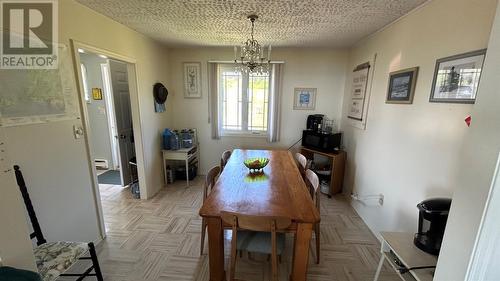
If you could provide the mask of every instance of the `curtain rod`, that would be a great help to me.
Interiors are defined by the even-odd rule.
[[[208,63],[229,63],[227,64],[231,63],[233,64],[235,63],[233,59],[233,61],[215,60],[209,60]],[[284,61],[273,61],[273,60],[269,63],[278,64],[283,64],[286,62]]]

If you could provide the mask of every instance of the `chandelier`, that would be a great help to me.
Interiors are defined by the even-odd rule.
[[[242,73],[248,73],[265,74],[269,73],[270,58],[271,52],[271,44],[267,49],[267,57],[264,56],[264,48],[254,38],[254,23],[258,17],[257,15],[250,15],[247,17],[251,22],[251,38],[241,45],[238,53],[238,47],[234,46],[234,59],[236,71]]]

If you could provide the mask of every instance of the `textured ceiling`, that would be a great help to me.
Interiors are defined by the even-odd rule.
[[[376,31],[407,13],[428,0],[76,0],[79,2],[135,30],[167,44],[189,46],[214,46],[239,44],[249,36],[250,23],[245,16],[254,13],[258,15],[255,31],[257,40],[264,44],[270,43],[274,46],[320,46],[345,47]]]

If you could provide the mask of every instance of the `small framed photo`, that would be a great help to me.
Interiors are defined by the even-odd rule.
[[[316,108],[315,107],[317,88],[295,88],[294,91],[294,105],[293,109],[296,110],[313,110]]]
[[[475,51],[444,58],[436,60],[436,63],[431,92],[429,102],[435,102],[458,103],[475,103],[476,96],[482,69],[486,52],[486,48],[481,50]]]
[[[418,66],[413,68],[404,69],[402,70],[389,73],[389,83],[387,96],[386,103],[403,104],[412,104],[413,100],[418,73]]]
[[[103,99],[102,90],[101,88],[92,88],[92,96],[93,100],[101,100]]]
[[[185,62],[184,65],[184,86],[185,84],[184,97],[187,98],[201,98],[202,93],[201,90],[201,62]]]

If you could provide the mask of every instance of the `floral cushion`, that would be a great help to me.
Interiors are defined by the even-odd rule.
[[[34,249],[35,259],[39,273],[42,277],[44,281],[54,281],[59,275],[63,273],[77,261],[79,257],[83,255],[88,249],[88,244],[79,242],[49,242],[39,246]]]

